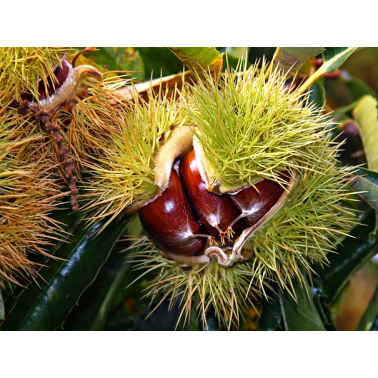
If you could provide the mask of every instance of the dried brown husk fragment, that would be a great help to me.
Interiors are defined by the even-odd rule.
[[[36,130],[34,125],[23,117],[8,118],[4,116],[0,119],[0,248],[0,276],[8,281],[23,285],[38,276],[38,265],[30,259],[30,254],[39,254],[52,257],[48,252],[48,248],[64,238],[64,234],[58,223],[51,218],[51,213],[57,206],[62,195],[62,186],[56,174],[56,166],[52,153],[46,149],[46,136]]]

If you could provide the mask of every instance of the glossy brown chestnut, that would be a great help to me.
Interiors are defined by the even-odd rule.
[[[242,214],[241,217],[245,217],[245,221],[248,227],[255,225],[274,205],[282,194],[284,190],[278,183],[270,180],[263,180],[255,185],[255,187],[249,187],[234,195],[229,195],[232,201]],[[279,177],[283,180],[288,183],[289,179],[288,175],[282,173]]]
[[[205,182],[202,180],[195,155],[195,150],[190,150],[181,161],[179,167],[180,178],[182,179],[184,189],[194,213],[201,223],[204,229],[209,235],[218,236],[226,231],[230,225],[240,214],[240,213],[231,200],[227,195],[217,195],[207,191]],[[240,219],[233,227],[233,231],[237,233],[241,232],[245,227],[244,221]]]
[[[193,236],[200,233],[200,225],[195,219],[187,200],[179,178],[177,172],[173,170],[170,177],[169,187],[163,193],[163,194],[151,203],[139,210],[139,217],[144,228],[152,238],[163,250],[182,255],[196,255],[204,249],[206,242],[206,237]]]

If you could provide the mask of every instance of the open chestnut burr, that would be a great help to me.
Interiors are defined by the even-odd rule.
[[[274,206],[283,194],[289,182],[289,176],[287,172],[283,173],[278,177],[287,185],[281,185],[274,181],[265,179],[252,186],[244,188],[234,194],[215,194],[208,191],[199,171],[194,149],[190,150],[179,163],[177,172],[173,169],[170,177],[169,186],[162,195],[139,210],[139,216],[143,227],[165,254],[176,260],[205,262],[204,258],[216,253],[219,262],[227,265],[232,263],[225,251],[233,249],[233,244],[240,239],[241,235],[258,224]]]

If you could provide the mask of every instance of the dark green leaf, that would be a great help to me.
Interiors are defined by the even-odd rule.
[[[170,52],[168,48],[164,47],[137,47],[136,49],[141,56],[144,64],[145,70],[145,76],[144,80],[151,81],[151,75],[153,79],[159,79],[162,77],[173,75],[183,71],[184,65],[179,59]]]
[[[325,297],[320,288],[314,288],[313,291],[313,301],[318,312],[321,317],[324,326],[327,331],[337,331],[337,328],[334,322],[333,315],[331,309],[330,309]]]
[[[262,301],[262,312],[258,321],[259,331],[273,331],[280,326],[282,313],[280,303],[279,297],[270,289],[266,289],[267,294],[270,298],[268,301],[265,297]]]
[[[323,72],[332,72],[342,65],[343,62],[352,54],[357,51],[361,49],[357,47],[327,47],[323,53],[324,63],[321,68]]]
[[[293,280],[293,286],[296,296],[296,303],[287,290],[280,294],[280,300],[284,323],[286,331],[324,331],[325,329],[321,318],[313,302],[313,296],[309,285],[306,278],[302,276],[302,287],[298,279]]]
[[[350,185],[353,190],[360,192],[362,192],[358,194],[373,207],[378,212],[378,173],[365,168],[359,168],[355,173],[356,177],[351,183]]]
[[[359,100],[362,97],[366,95],[371,95],[369,96],[377,97],[377,95],[372,88],[361,80],[357,78],[351,78],[343,79],[350,92],[352,96],[353,101]]]
[[[323,106],[325,102],[325,95],[326,95],[324,87],[321,83],[317,82],[316,82],[311,85],[310,90],[311,90],[310,95],[309,101],[314,103],[319,107],[323,107]]]
[[[358,331],[370,331],[374,324],[376,319],[378,316],[378,287],[377,287],[374,294],[369,303],[368,307],[359,323],[358,327],[357,328]]]
[[[116,291],[121,283],[123,278],[130,267],[130,263],[128,261],[124,261],[116,275],[113,282],[108,291],[105,297],[101,306],[98,311],[93,323],[91,330],[103,330],[110,310],[110,304],[114,297]]]
[[[378,316],[375,320],[373,325],[371,329],[369,330],[372,331],[378,331]]]
[[[319,54],[323,52],[324,48],[322,47],[281,47],[275,64],[283,68],[284,72],[289,72],[289,77],[294,75],[306,61],[310,58]]]
[[[40,288],[35,285],[30,285],[16,300],[16,307],[7,317],[2,330],[53,330],[61,327],[65,319],[84,291],[95,279],[100,269],[108,257],[113,246],[128,224],[128,218],[117,224],[114,223],[101,233],[94,233],[101,227],[101,223],[85,230],[85,224],[81,224],[69,244],[64,244],[59,250],[57,256],[66,260],[58,260],[50,261],[48,269],[44,269],[42,275],[45,281],[41,283]]]
[[[353,238],[349,238],[337,247],[336,253],[329,254],[327,257],[329,261],[329,265],[323,268],[317,266],[315,268],[321,279],[313,278],[319,281],[324,293],[328,298],[329,303],[332,303],[353,274],[359,270],[362,266],[376,254],[377,238],[369,235],[374,230],[375,220],[375,212],[371,210],[363,221],[364,225],[360,225],[355,227],[350,234]]]
[[[5,319],[5,309],[4,304],[3,297],[2,293],[4,289],[3,284],[3,282],[0,278],[0,322]]]
[[[177,302],[173,308],[169,308],[169,299],[166,299],[155,309],[157,303],[152,304],[145,313],[135,316],[134,320],[136,324],[132,330],[137,331],[172,331],[176,329],[177,324],[178,320],[181,310]],[[177,329],[181,329],[178,326]]]

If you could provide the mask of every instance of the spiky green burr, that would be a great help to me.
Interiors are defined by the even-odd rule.
[[[107,124],[114,131],[105,135],[98,134],[97,139],[103,141],[104,152],[100,156],[85,163],[85,167],[93,176],[84,184],[89,197],[95,197],[85,208],[95,210],[91,219],[96,220],[105,217],[110,216],[109,222],[121,214],[129,207],[144,203],[154,198],[159,190],[159,185],[155,182],[156,160],[161,147],[171,138],[174,130],[182,124],[182,119],[174,102],[168,100],[167,96],[160,95],[156,97],[150,95],[148,103],[134,94],[133,105],[118,108],[113,116],[107,118]]]
[[[267,218],[248,230],[234,243],[243,243],[242,251],[249,251],[251,257],[247,260],[232,260],[229,266],[221,266],[221,260],[191,265],[169,261],[158,248],[150,247],[150,256],[143,254],[141,265],[159,270],[159,274],[151,288],[150,294],[155,295],[158,290],[174,299],[181,295],[184,309],[190,311],[191,303],[197,306],[203,319],[210,304],[215,308],[218,318],[229,326],[230,320],[236,313],[235,309],[254,293],[264,294],[264,287],[275,283],[282,289],[288,290],[294,295],[292,279],[302,279],[302,272],[310,273],[312,263],[327,264],[327,254],[334,250],[341,237],[345,236],[357,222],[354,213],[343,205],[352,194],[347,185],[351,178],[352,168],[338,166],[337,156],[340,146],[331,140],[329,118],[316,106],[308,102],[308,95],[299,95],[285,84],[285,78],[277,69],[268,75],[266,65],[260,69],[255,65],[250,68],[227,73],[216,80],[207,75],[205,80],[186,88],[180,108],[187,125],[192,127],[194,136],[194,148],[202,169],[201,175],[209,190],[219,194],[236,192],[263,179],[269,179],[280,183],[277,175],[283,171],[289,171],[294,185],[286,191],[286,197]],[[234,299],[218,294],[225,290],[234,293]],[[210,272],[216,272],[216,277],[209,278]],[[220,287],[217,277],[224,282]]]

